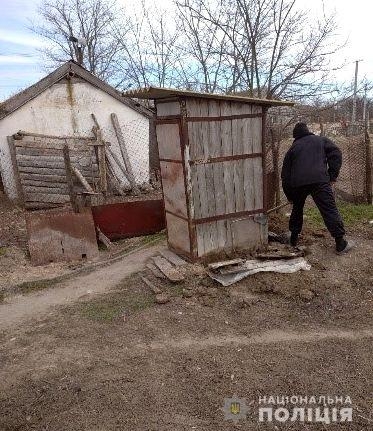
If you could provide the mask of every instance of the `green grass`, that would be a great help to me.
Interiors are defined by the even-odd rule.
[[[5,256],[7,251],[7,248],[5,247],[0,247],[0,257],[3,256]]]
[[[353,226],[362,223],[368,223],[369,220],[373,220],[373,205],[363,204],[353,204],[340,201],[337,204],[337,205],[346,226]],[[308,208],[305,212],[308,221],[309,221],[314,225],[318,227],[324,226],[322,218],[317,208]]]
[[[17,286],[16,290],[22,293],[28,293],[39,290],[45,289],[50,287],[54,284],[52,280],[35,280],[37,281],[32,281],[24,282],[18,285]]]
[[[84,303],[79,306],[79,314],[85,318],[108,323],[115,320],[124,314],[131,314],[139,312],[154,305],[154,300],[153,296],[139,292],[124,292],[120,294],[114,294],[110,296],[101,297],[99,300],[90,302]]]

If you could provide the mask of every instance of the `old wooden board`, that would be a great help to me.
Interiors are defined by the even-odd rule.
[[[182,266],[186,264],[187,262],[176,254],[169,250],[162,250],[160,253],[163,257],[172,263],[173,265],[178,266]]]
[[[58,206],[69,201],[66,197],[82,191],[77,179],[73,178],[71,174],[72,169],[78,169],[89,184],[89,189],[93,192],[98,184],[105,186],[102,181],[103,169],[100,173],[97,159],[93,145],[98,142],[93,139],[85,139],[70,137],[61,138],[44,136],[17,135],[14,146],[15,160],[19,174],[20,183],[26,207],[31,209],[35,203],[35,209],[42,207],[43,202],[49,206]],[[66,148],[68,152],[70,169],[66,172]]]
[[[179,282],[183,280],[184,280],[184,276],[180,273],[178,269],[173,266],[168,260],[164,258],[159,256],[154,256],[153,259],[154,263],[156,266],[170,281],[175,282]]]
[[[159,156],[160,159],[181,160],[181,150],[180,137],[179,124],[158,124],[156,127]]]

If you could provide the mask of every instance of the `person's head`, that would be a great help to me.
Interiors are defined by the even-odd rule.
[[[295,126],[293,130],[293,138],[296,139],[297,139],[310,134],[310,132],[308,128],[306,123],[302,122],[298,122]]]

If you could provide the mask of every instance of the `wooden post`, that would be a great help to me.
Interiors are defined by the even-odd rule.
[[[73,166],[71,167],[72,171],[75,175],[86,190],[88,193],[95,194],[95,192],[86,180],[82,174],[76,167]]]
[[[16,184],[17,193],[17,197],[16,201],[22,206],[26,205],[25,204],[25,200],[23,188],[21,181],[16,155],[16,148],[14,142],[14,138],[10,136],[7,137],[9,147],[12,164],[13,169],[13,173]]]
[[[139,193],[139,190],[136,184],[135,179],[133,172],[131,163],[128,154],[124,138],[119,123],[116,113],[112,113],[111,116],[112,123],[116,134],[124,162],[128,175],[128,179],[132,188],[135,193]]]
[[[98,161],[100,180],[100,187],[102,192],[106,194],[107,188],[107,172],[106,165],[105,148],[105,144],[102,139],[102,133],[101,129],[97,129],[97,143],[98,145],[97,149]]]
[[[74,189],[73,180],[73,175],[72,168],[69,151],[69,148],[67,144],[65,144],[63,149],[63,153],[65,166],[66,174],[66,178],[69,191],[71,205],[74,211],[77,212],[78,208],[76,196]]]

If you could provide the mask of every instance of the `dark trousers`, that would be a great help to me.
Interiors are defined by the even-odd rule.
[[[301,232],[303,223],[303,211],[306,198],[311,195],[323,218],[325,224],[331,235],[335,238],[339,238],[345,235],[345,230],[341,216],[337,208],[332,188],[329,183],[322,183],[307,185],[292,189],[289,198],[293,203],[293,207],[289,223],[289,230],[294,234],[298,234]]]

